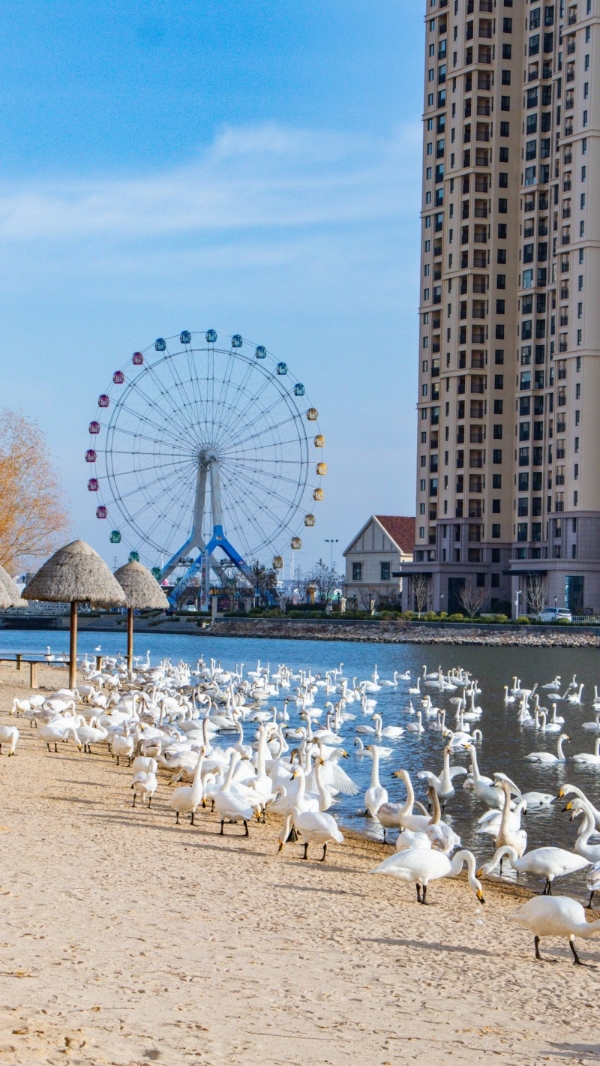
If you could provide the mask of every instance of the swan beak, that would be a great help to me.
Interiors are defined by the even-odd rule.
[[[573,809],[573,805],[572,802],[568,802],[566,806],[563,810],[564,811],[569,811]]]
[[[485,904],[485,901],[482,890],[480,888],[477,892],[477,898],[481,904]]]
[[[279,853],[283,850],[284,844],[283,840],[282,842],[279,843],[278,849],[278,853]]]
[[[560,799],[564,797],[564,788],[561,787],[561,788],[558,794],[557,799]]]
[[[349,758],[349,753],[346,751],[342,751],[342,757],[345,758]]]
[[[476,873],[476,877],[479,879],[483,874],[483,868],[480,868]]]

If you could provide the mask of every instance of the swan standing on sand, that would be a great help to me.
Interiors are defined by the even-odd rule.
[[[284,845],[288,840],[292,825],[298,834],[305,838],[303,860],[307,860],[309,843],[313,842],[323,846],[323,853],[320,861],[325,861],[328,844],[333,842],[342,844],[344,840],[335,820],[331,815],[323,812],[301,811],[295,805],[287,812],[284,824],[279,839],[279,853],[283,850]]]
[[[371,783],[365,794],[365,807],[372,818],[376,819],[379,808],[388,801],[388,791],[381,785],[379,777],[379,750],[376,744],[368,746],[372,752],[373,760],[371,778]]]
[[[170,807],[176,811],[176,825],[179,825],[180,814],[191,814],[190,820],[192,825],[194,824],[194,814],[202,799],[202,781],[201,777],[203,764],[205,755],[205,750],[201,749],[195,770],[193,780],[191,786],[182,786],[174,790],[168,801]]]
[[[580,965],[581,961],[575,948],[574,941],[575,937],[587,939],[600,931],[600,920],[590,923],[586,922],[585,911],[581,904],[571,898],[542,896],[530,899],[509,915],[509,920],[516,922],[534,933],[535,956],[540,961],[539,943],[541,938],[546,937],[568,938],[575,964]]]
[[[552,884],[555,878],[571,874],[585,868],[590,863],[586,859],[560,848],[551,846],[538,848],[519,856],[513,847],[506,845],[499,848],[495,853],[492,859],[479,870],[477,876],[490,874],[501,864],[503,859],[507,858],[510,864],[518,873],[522,872],[546,879],[543,895],[552,895]]]
[[[3,752],[2,751],[3,745],[9,744],[8,757],[14,755],[19,737],[19,731],[16,727],[10,726],[0,726],[0,756]]]
[[[426,904],[427,887],[430,881],[446,877],[455,877],[462,871],[463,865],[467,865],[469,886],[476,894],[478,901],[484,902],[482,887],[476,876],[476,858],[470,851],[463,850],[457,853],[451,861],[441,852],[420,847],[398,852],[383,861],[380,865],[370,872],[394,876],[404,881],[416,884],[417,903]]]
[[[589,872],[586,882],[587,887],[590,891],[590,898],[587,906],[589,910],[592,909],[594,895],[598,891],[600,891],[600,863],[594,864]]]

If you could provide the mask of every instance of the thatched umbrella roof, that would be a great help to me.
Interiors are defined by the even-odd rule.
[[[87,602],[100,607],[126,606],[124,592],[103,560],[89,545],[81,540],[76,540],[57,551],[40,569],[28,584],[24,592],[25,597],[30,600],[72,603]]]
[[[11,604],[6,604],[2,601],[0,604],[3,610],[6,606],[17,606],[26,607],[26,601],[21,596],[17,585],[4,568],[0,565],[0,587],[4,593],[11,598]]]
[[[166,609],[169,605],[167,598],[153,575],[140,562],[132,561],[119,568],[114,575],[125,593],[127,607],[135,609]]]

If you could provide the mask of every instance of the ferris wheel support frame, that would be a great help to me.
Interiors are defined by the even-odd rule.
[[[200,571],[204,571],[204,591],[205,601],[208,605],[210,594],[210,579],[211,569],[218,574],[218,564],[213,554],[217,547],[221,548],[229,559],[246,578],[251,579],[251,571],[249,566],[225,536],[223,524],[219,467],[219,458],[214,452],[201,452],[199,457],[194,508],[191,533],[184,545],[173,555],[161,572],[161,580],[167,578],[177,566],[181,558],[191,549],[198,548],[199,554],[168,597],[170,603],[174,608],[193,578]],[[212,532],[211,540],[206,544],[201,534],[208,480],[210,484]]]

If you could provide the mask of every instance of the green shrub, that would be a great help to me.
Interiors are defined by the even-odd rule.
[[[449,615],[447,620],[453,622],[461,622],[465,621],[465,616],[461,613],[454,613],[456,614]]]
[[[531,623],[530,619],[526,616],[522,615],[516,619],[516,623],[519,625],[530,625]]]
[[[555,623],[555,624],[560,625],[564,625],[568,626],[572,624],[569,620],[563,617],[560,617]]]
[[[493,621],[498,624],[504,624],[508,622],[508,616],[505,614],[497,614],[493,616]]]

